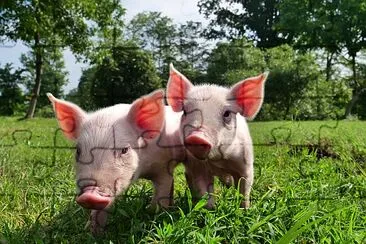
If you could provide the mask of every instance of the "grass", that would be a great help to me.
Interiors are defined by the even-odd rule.
[[[75,187],[73,167],[74,153],[70,148],[72,144],[66,141],[60,133],[56,132],[57,126],[55,119],[36,119],[29,121],[18,121],[14,118],[0,118],[0,190],[0,243],[50,243],[83,243],[87,242],[114,243],[287,243],[366,243],[366,126],[365,122],[357,121],[263,122],[254,122],[249,124],[255,145],[255,182],[252,192],[252,207],[248,210],[239,209],[241,197],[234,188],[226,188],[215,181],[217,205],[214,210],[204,209],[205,199],[193,205],[184,178],[184,169],[180,165],[175,171],[175,206],[171,210],[152,213],[146,209],[152,194],[152,187],[150,182],[142,180],[135,184],[117,201],[108,221],[108,228],[104,236],[94,238],[85,226],[88,218],[88,211],[75,204]],[[322,150],[329,154],[318,154]],[[55,150],[54,145],[61,148]]]

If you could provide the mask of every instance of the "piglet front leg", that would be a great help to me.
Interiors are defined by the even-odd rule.
[[[90,219],[90,228],[93,235],[95,236],[103,234],[106,226],[107,221],[108,213],[106,209],[102,210],[91,210]]]
[[[234,177],[235,185],[239,186],[240,192],[244,197],[244,199],[242,203],[241,202],[241,207],[245,208],[246,209],[250,208],[250,196],[251,188],[253,183],[254,175],[253,169],[253,165],[249,164],[243,172],[235,175]]]
[[[208,192],[208,200],[206,206],[209,209],[213,209],[215,205],[215,200],[213,196],[214,188],[214,177],[207,169],[207,168],[203,162],[193,162],[191,161],[185,165],[186,174],[185,174],[188,185],[191,191],[195,203],[197,199],[202,198]]]
[[[174,190],[174,182],[173,175],[172,175],[168,173],[163,173],[165,174],[160,174],[153,177],[152,180],[154,187],[154,195],[151,202],[151,208],[155,208],[155,209],[159,207],[168,208],[174,204],[173,194]]]

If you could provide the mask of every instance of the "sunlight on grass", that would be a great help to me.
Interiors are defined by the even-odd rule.
[[[242,198],[235,188],[225,188],[216,179],[215,186],[216,209],[212,210],[204,209],[206,199],[194,203],[185,183],[183,166],[178,166],[175,172],[175,207],[155,213],[146,210],[152,195],[152,187],[150,181],[140,180],[118,199],[112,211],[105,235],[97,238],[93,237],[85,227],[88,217],[88,211],[81,208],[75,202],[75,187],[73,167],[74,159],[73,145],[65,140],[60,134],[56,133],[57,125],[54,119],[36,119],[28,121],[18,121],[14,118],[0,118],[0,186],[1,207],[0,216],[0,240],[5,240],[9,243],[50,242],[61,242],[82,243],[86,242],[175,243],[361,243],[366,241],[366,203],[365,199],[366,185],[365,177],[366,165],[366,127],[362,121],[342,121],[334,128],[335,121],[285,122],[253,122],[249,124],[255,145],[255,181],[252,192],[252,207],[248,210],[240,209],[240,202]],[[318,130],[323,123],[330,126]],[[54,150],[54,142],[62,148]],[[320,137],[322,145],[318,146]]]

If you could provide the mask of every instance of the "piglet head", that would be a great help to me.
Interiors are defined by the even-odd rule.
[[[168,103],[175,112],[183,111],[181,123],[181,131],[183,136],[186,149],[197,159],[218,158],[222,157],[219,147],[224,144],[231,144],[236,134],[236,119],[237,113],[249,120],[253,119],[259,111],[263,101],[264,93],[264,84],[268,74],[266,73],[240,81],[230,88],[213,85],[203,85],[195,86],[182,74],[170,64],[170,75],[167,88],[167,99]]]
[[[164,106],[163,101],[164,93],[161,89],[134,101],[132,105],[126,104],[122,104],[100,110],[89,114],[85,112],[75,104],[55,98],[50,93],[48,96],[53,105],[56,116],[60,127],[65,137],[76,143],[76,162],[75,166],[76,172],[76,180],[79,193],[76,200],[78,204],[86,208],[99,210],[107,208],[112,204],[116,196],[122,193],[138,175],[139,171],[139,156],[140,152],[149,142],[149,140],[156,138],[159,134],[164,122]]]

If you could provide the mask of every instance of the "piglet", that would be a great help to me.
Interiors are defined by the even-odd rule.
[[[107,212],[117,196],[123,192],[138,178],[150,179],[153,183],[155,192],[152,201],[152,206],[160,205],[165,208],[172,204],[173,196],[173,172],[176,162],[184,159],[184,148],[175,145],[181,145],[179,138],[179,123],[181,115],[172,111],[170,107],[163,104],[164,90],[159,90],[138,99],[131,104],[120,104],[91,113],[87,113],[73,103],[57,99],[48,93],[47,95],[52,104],[60,127],[65,137],[75,142],[76,146],[76,162],[75,166],[77,187],[79,192],[76,198],[76,202],[83,207],[91,210],[91,229],[94,234],[103,233],[107,218]]]
[[[214,190],[213,185],[214,176],[218,176],[227,183],[234,182],[244,196],[241,206],[249,209],[250,203],[249,198],[254,176],[253,169],[253,163],[254,159],[252,141],[246,120],[252,120],[258,112],[262,104],[264,95],[264,86],[268,73],[246,79],[237,83],[230,88],[213,85],[199,85],[195,86],[183,75],[175,69],[171,63],[170,68],[170,75],[167,87],[167,101],[175,112],[183,111],[180,128],[180,133],[187,151],[187,161],[185,165],[185,171],[187,182],[192,192],[198,197],[202,197],[205,193],[209,193],[207,207],[211,209],[214,205],[214,200],[211,194]]]

